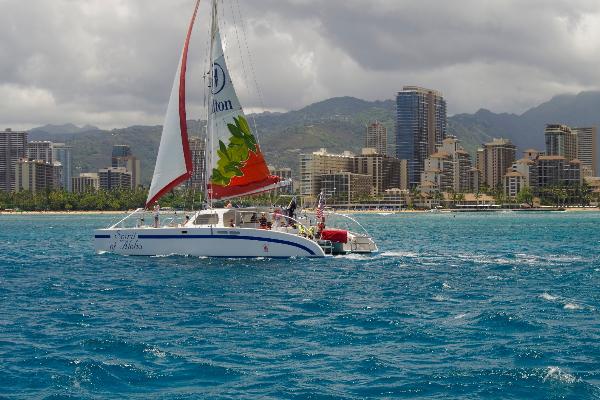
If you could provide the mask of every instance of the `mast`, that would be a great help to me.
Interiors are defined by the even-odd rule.
[[[209,100],[206,106],[207,118],[205,156],[204,160],[205,180],[204,196],[206,197],[208,209],[212,208],[212,197],[209,191],[209,183],[213,172],[209,170],[211,165],[212,164],[208,161],[212,159],[213,152],[213,148],[212,144],[214,139],[213,131],[213,120],[211,111],[211,107],[214,97],[212,89],[213,81],[213,60],[212,58],[214,46],[215,35],[217,28],[217,4],[216,0],[211,0],[211,19],[210,42],[208,61],[208,69],[209,85],[208,83]]]

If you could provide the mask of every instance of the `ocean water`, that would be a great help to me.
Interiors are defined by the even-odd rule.
[[[292,260],[220,260],[188,257],[126,257],[93,253],[92,229],[108,225],[114,216],[0,216],[0,399],[199,399],[344,399],[391,398],[474,399],[600,399],[600,213],[484,213],[478,214],[361,215],[357,217],[374,235],[382,251],[378,255]]]

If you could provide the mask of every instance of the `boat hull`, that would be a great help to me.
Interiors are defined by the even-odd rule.
[[[158,255],[183,255],[217,257],[286,257],[324,257],[324,253],[320,246],[312,240],[289,233],[269,230],[246,228],[242,229],[201,227],[187,228],[146,228],[112,228],[95,230],[95,250],[100,253],[105,252],[127,255],[149,256]]]

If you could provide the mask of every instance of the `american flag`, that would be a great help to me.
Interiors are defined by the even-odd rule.
[[[323,218],[323,206],[324,208],[323,199],[323,193],[321,192],[319,196],[319,200],[316,212],[316,216],[317,220],[322,220]]]

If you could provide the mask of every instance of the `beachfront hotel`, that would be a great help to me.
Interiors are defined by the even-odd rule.
[[[389,189],[402,187],[408,179],[406,163],[401,160],[381,154],[374,148],[363,148],[360,155],[356,155],[350,152],[345,152],[341,154],[332,154],[323,149],[313,153],[300,155],[300,192],[302,196],[315,198],[323,190],[332,190],[337,187],[333,182],[339,181],[343,183],[343,187],[348,187],[343,191],[350,197],[356,197],[364,194],[364,187],[365,177],[369,178],[369,185],[368,195],[382,195]],[[354,187],[361,187],[354,191]],[[328,183],[323,183],[325,178]]]
[[[29,158],[21,158],[15,165],[15,183],[14,192],[28,191],[35,193],[54,189],[60,185],[59,179],[62,166],[60,163],[51,164],[41,160],[36,160]]]
[[[572,131],[577,135],[577,159],[581,160],[582,172],[585,176],[597,176],[598,172],[597,161],[598,156],[597,135],[597,127],[584,127],[572,128]]]
[[[482,148],[477,150],[477,168],[480,172],[481,176],[481,180],[480,184],[484,184],[491,188],[503,187],[503,177],[512,166],[516,157],[516,146],[510,140],[501,138],[494,138],[491,142],[485,143]]]
[[[454,137],[447,137],[438,148],[436,152],[428,157],[424,162],[424,170],[421,174],[421,178],[420,185],[421,189],[427,192],[436,191],[461,193],[466,192],[472,189],[472,180],[470,172],[472,168],[471,157],[460,145],[460,141]]]
[[[10,192],[15,190],[15,171],[17,162],[21,159],[26,157],[27,151],[27,132],[23,131],[14,131],[9,128],[3,131],[0,131],[0,191]]]
[[[352,171],[354,154],[347,151],[341,154],[336,154],[328,153],[324,147],[317,151],[306,154],[300,154],[300,194],[304,196],[316,198],[319,194],[321,190],[321,179],[322,175],[340,172],[347,172]]]
[[[572,131],[571,128],[566,125],[560,124],[546,124],[545,133],[546,155],[551,156],[562,156],[568,161],[570,161],[577,158],[578,150],[578,139],[577,134]]]
[[[108,191],[118,189],[127,189],[131,188],[132,174],[126,168],[122,167],[112,167],[108,168],[103,168],[98,171],[99,181],[99,188]]]
[[[94,191],[98,190],[100,186],[98,173],[80,173],[79,176],[72,178],[72,182],[73,192],[78,193],[82,193],[90,191]]]

